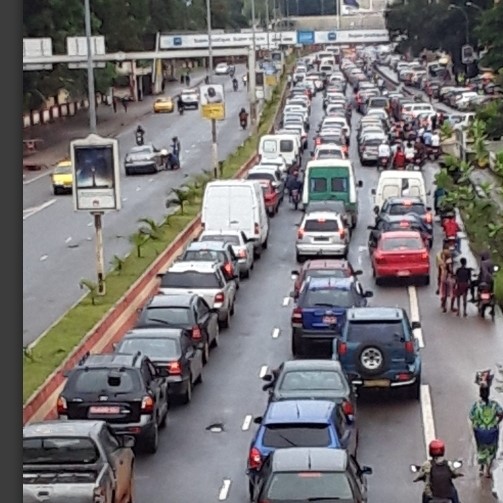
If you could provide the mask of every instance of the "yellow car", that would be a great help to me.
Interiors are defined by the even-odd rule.
[[[52,180],[52,185],[54,194],[56,195],[64,193],[71,193],[72,191],[73,173],[71,161],[61,161],[55,168],[51,176]]]
[[[166,97],[162,98],[158,98],[154,103],[153,107],[154,113],[161,113],[163,112],[170,113],[174,111],[174,103],[171,97]]]

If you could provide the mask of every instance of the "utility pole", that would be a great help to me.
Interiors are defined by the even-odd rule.
[[[257,122],[256,97],[256,70],[255,72],[256,64],[256,43],[255,36],[256,38],[255,23],[255,0],[252,0],[251,4],[252,18],[252,46],[253,58],[250,59],[253,61],[253,67],[249,67],[249,89],[250,111],[251,122],[254,128]]]
[[[92,36],[91,19],[90,0],[84,0],[85,22],[85,31],[87,47],[87,69],[88,91],[89,113],[89,126],[91,134],[97,134],[96,98],[94,80],[94,67],[92,45]],[[104,252],[103,239],[103,221],[102,223],[103,212],[91,212],[94,218],[95,236],[96,260],[98,291],[98,295],[105,295],[106,291],[105,278]]]
[[[211,8],[211,0],[206,0],[207,18],[208,44],[208,80],[211,85],[213,79],[213,58],[212,35]],[[216,120],[211,118],[211,128],[212,150],[212,165],[215,179],[219,178],[218,151],[218,144]]]
[[[266,28],[267,44],[267,48],[270,56],[271,47],[270,42],[269,24],[270,22],[269,3],[269,0],[266,0]]]

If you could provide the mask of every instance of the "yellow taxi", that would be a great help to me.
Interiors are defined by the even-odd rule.
[[[162,97],[164,98],[159,98],[154,102],[153,109],[154,113],[161,113],[163,112],[170,113],[174,111],[174,103],[172,98],[170,97]]]
[[[73,174],[72,165],[71,161],[66,160],[57,164],[51,176],[52,182],[53,191],[55,195],[66,193],[71,193],[72,191]]]

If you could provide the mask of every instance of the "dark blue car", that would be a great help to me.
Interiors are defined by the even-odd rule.
[[[291,319],[292,331],[292,352],[294,357],[317,356],[331,357],[332,345],[334,337],[340,334],[345,321],[347,309],[354,307],[366,307],[368,298],[374,296],[372,291],[364,291],[360,283],[353,277],[346,278],[326,277],[309,277],[301,287],[296,305],[293,310]]]
[[[357,447],[357,430],[349,425],[341,407],[332,401],[322,400],[286,400],[284,401],[270,403],[263,417],[258,417],[253,420],[259,427],[251,443],[247,464],[247,474],[249,478],[249,484],[250,498],[253,494],[253,489],[260,477],[260,471],[263,463],[267,456],[277,449],[296,447],[325,447],[337,449],[347,449],[351,455],[355,455]]]

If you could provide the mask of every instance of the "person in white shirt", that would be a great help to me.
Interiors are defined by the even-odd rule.
[[[390,159],[391,155],[391,151],[390,147],[386,141],[385,140],[379,145],[378,150],[378,155],[379,159],[386,158]]]
[[[408,142],[404,150],[404,154],[406,159],[409,161],[413,160],[415,156],[415,149],[412,143],[410,142]]]
[[[435,130],[432,135],[431,138],[431,146],[436,148],[440,147],[440,136],[437,130]]]

